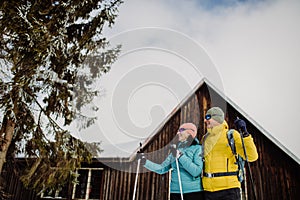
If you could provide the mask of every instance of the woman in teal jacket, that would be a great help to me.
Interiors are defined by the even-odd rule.
[[[161,174],[167,173],[172,168],[171,176],[171,180],[170,193],[171,200],[181,200],[180,183],[177,168],[176,161],[176,157],[178,159],[178,163],[180,174],[181,184],[183,196],[184,200],[200,200],[204,199],[203,194],[203,190],[201,180],[201,175],[203,164],[202,157],[202,149],[197,138],[195,138],[197,134],[197,129],[195,125],[191,123],[186,123],[181,125],[179,129],[177,134],[178,140],[177,148],[172,150],[172,152],[161,164],[157,164],[146,159],[142,160],[142,163],[144,163],[144,167],[151,171]]]

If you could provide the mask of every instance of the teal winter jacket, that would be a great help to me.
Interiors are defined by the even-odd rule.
[[[182,154],[178,160],[180,175],[183,193],[187,193],[203,191],[202,183],[201,178],[201,174],[203,166],[202,153],[202,149],[197,139],[194,140],[197,144],[185,147],[185,142],[179,144],[178,149]],[[144,167],[151,171],[161,174],[167,173],[172,168],[171,176],[171,180],[170,193],[180,193],[180,188],[179,184],[178,173],[176,165],[176,161],[172,154],[169,154],[167,158],[160,164],[157,164],[148,160],[146,160]]]

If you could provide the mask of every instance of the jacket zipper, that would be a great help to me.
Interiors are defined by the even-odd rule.
[[[229,169],[228,170],[229,165],[228,167],[229,163],[229,159],[227,157],[227,173]]]

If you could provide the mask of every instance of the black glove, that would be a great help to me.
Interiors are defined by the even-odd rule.
[[[140,158],[140,163],[141,165],[145,165],[147,159],[146,158],[144,153],[139,153],[138,151],[136,158],[138,161]]]
[[[241,132],[242,132],[243,137],[245,137],[249,136],[249,134],[246,127],[246,123],[245,121],[240,119],[236,119],[234,122],[236,129],[240,131]]]

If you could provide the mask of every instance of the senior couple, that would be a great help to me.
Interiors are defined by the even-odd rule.
[[[177,138],[178,142],[173,147],[167,158],[160,164],[155,163],[149,160],[142,154],[138,154],[138,158],[141,159],[141,164],[146,168],[151,171],[161,174],[167,173],[172,168],[171,176],[170,195],[171,200],[220,200],[241,200],[240,190],[241,185],[237,175],[238,167],[236,163],[236,158],[233,154],[227,140],[228,125],[224,118],[224,112],[218,107],[212,107],[206,113],[204,121],[206,124],[207,132],[203,138],[201,145],[197,137],[197,127],[192,123],[185,123],[180,126],[177,133]],[[245,121],[238,119],[234,121],[237,130],[233,131],[233,136],[237,153],[245,159],[242,143],[242,136],[247,154],[247,157],[250,162],[257,160],[258,156],[256,148],[252,137],[247,131]],[[237,131],[238,129],[242,134]]]

